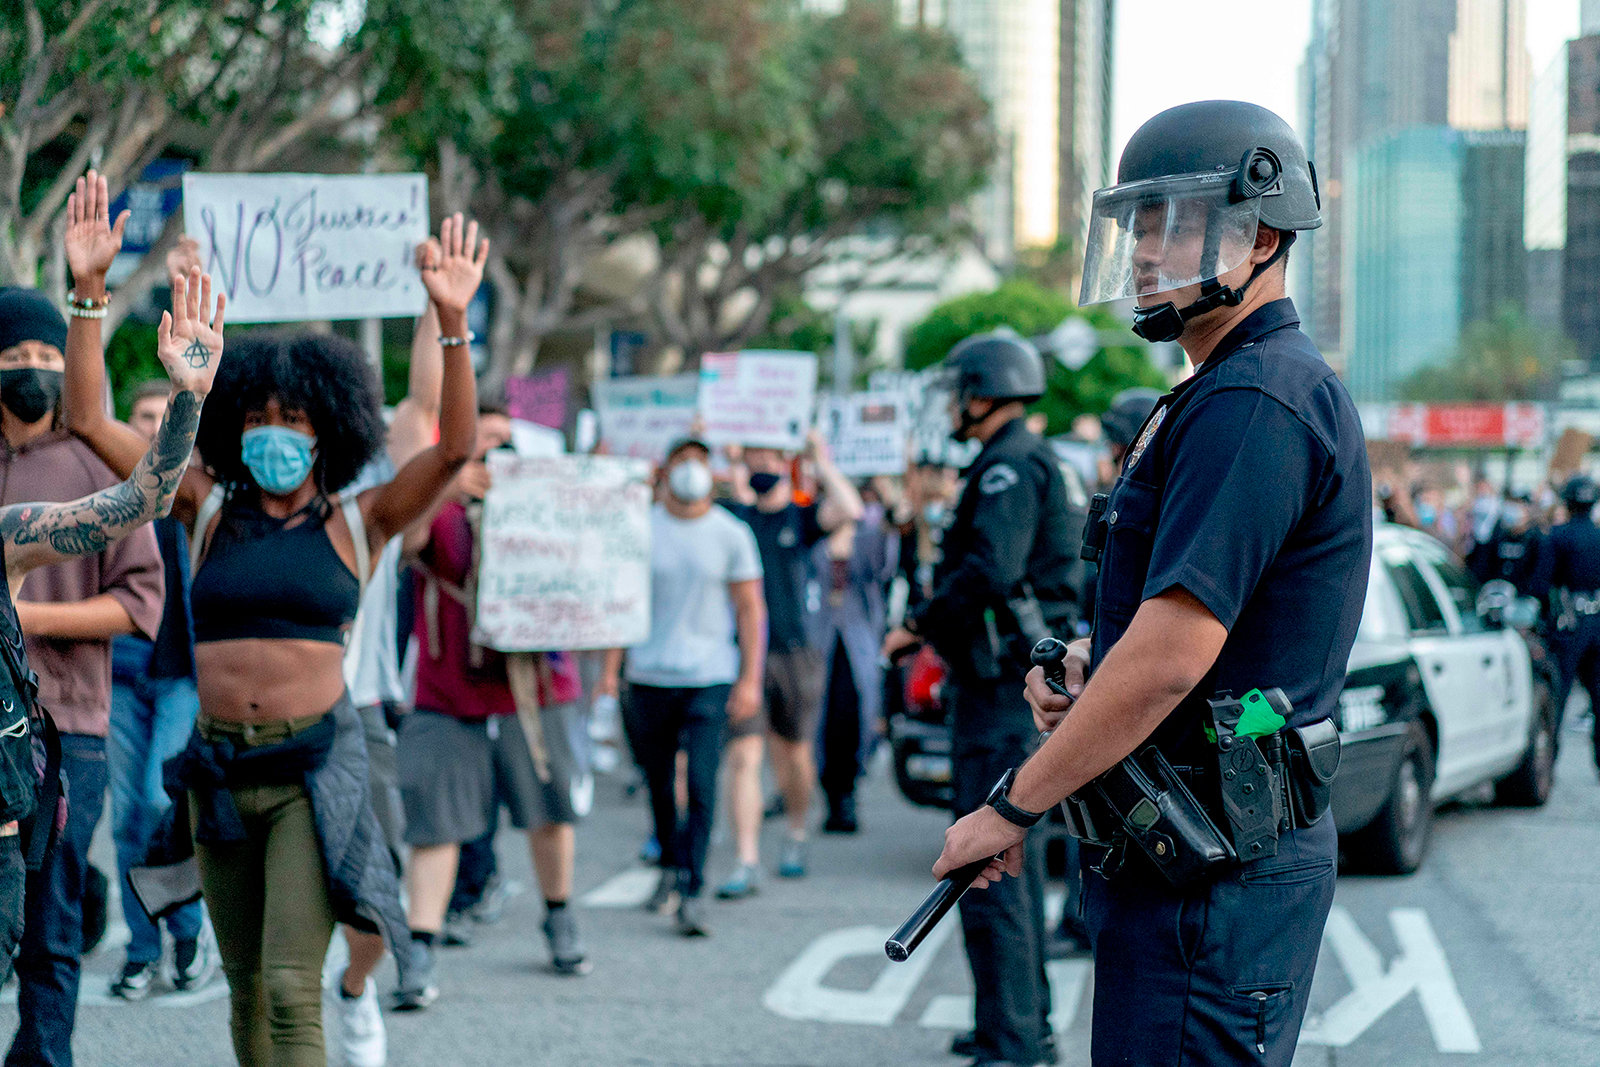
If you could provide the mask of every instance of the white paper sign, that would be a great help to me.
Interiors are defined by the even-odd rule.
[[[950,436],[952,427],[949,409],[951,396],[942,383],[942,376],[937,367],[919,372],[876,372],[868,379],[873,391],[897,390],[905,397],[910,425],[910,459],[914,462],[927,462],[962,468],[972,463],[981,447],[976,441],[956,442]]]
[[[492,485],[484,504],[480,575],[478,586],[477,640],[500,651],[569,651],[624,647],[645,641],[650,629],[649,465],[641,460],[573,455],[526,459],[496,450],[488,455]]]
[[[731,353],[710,353],[702,356],[699,393],[699,406],[708,442],[714,445],[732,443],[797,451],[803,447],[806,429],[811,425],[817,374],[817,356],[809,353],[758,351]]]
[[[858,393],[844,397],[826,396],[819,400],[817,424],[828,444],[833,461],[845,475],[856,478],[884,474],[899,474],[905,472],[907,446],[910,429],[907,406],[903,393],[879,391]]]
[[[187,173],[182,180],[185,233],[199,241],[201,261],[217,289],[227,294],[226,320],[231,323],[331,320],[419,315],[428,299],[414,260],[415,248],[428,239],[429,213],[425,174],[372,175],[244,174]]]
[[[689,434],[695,414],[699,388],[699,375],[688,374],[666,377],[631,377],[596,381],[592,389],[600,426],[600,440],[609,454],[661,461],[669,444]]]

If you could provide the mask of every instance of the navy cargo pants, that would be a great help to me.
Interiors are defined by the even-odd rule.
[[[1555,707],[1556,714],[1555,731],[1557,746],[1561,744],[1561,728],[1567,703],[1575,684],[1581,683],[1590,696],[1594,714],[1593,742],[1596,765],[1600,768],[1600,615],[1579,616],[1573,630],[1553,632],[1550,644],[1556,660],[1559,673]]]
[[[1045,972],[1044,871],[1044,841],[1035,839],[1027,841],[1023,875],[962,896],[959,909],[975,992],[975,1037],[985,1059],[1032,1066],[1045,1058],[1051,997]],[[952,685],[954,710],[953,751],[954,817],[959,818],[983,806],[995,783],[1012,767],[1022,764],[1036,735],[1019,677],[997,683]]]
[[[1093,1067],[1289,1067],[1294,1056],[1325,924],[1334,896],[1337,840],[1332,816],[1324,816],[1315,826],[1281,836],[1277,856],[1249,863],[1214,881],[1180,892],[1141,855],[1129,855],[1125,867],[1109,880],[1089,868],[1104,856],[1103,850],[1083,847],[1085,918],[1095,951],[1092,1045]]]

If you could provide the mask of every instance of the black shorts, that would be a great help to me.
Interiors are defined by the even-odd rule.
[[[825,682],[825,663],[821,652],[810,647],[783,651],[769,651],[765,662],[763,714],[729,724],[728,735],[731,739],[759,732],[764,725],[780,738],[790,742],[815,741],[821,716]]]
[[[516,829],[536,829],[548,825],[573,823],[589,809],[593,787],[573,742],[577,706],[569,704],[542,709],[539,713],[549,780],[541,781],[526,734],[517,714],[470,722],[420,708],[405,716],[399,734],[397,754],[399,785],[405,813],[405,841],[416,847],[476,840],[486,832],[496,807],[505,803]]]

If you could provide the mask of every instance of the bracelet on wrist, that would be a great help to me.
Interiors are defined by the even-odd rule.
[[[100,320],[107,316],[108,311],[107,307],[87,308],[75,305],[69,305],[67,310],[69,315],[76,318]]]
[[[464,336],[439,336],[438,343],[444,348],[466,346],[476,341],[476,336],[472,331],[468,330]]]
[[[67,303],[69,308],[86,311],[99,311],[104,312],[109,306],[109,293],[96,298],[80,298],[74,289],[67,294]]]

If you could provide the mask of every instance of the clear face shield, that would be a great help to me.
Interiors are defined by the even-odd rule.
[[[1134,297],[1142,308],[1162,302],[1156,297],[1194,287],[1198,297],[1225,275],[1246,262],[1254,248],[1261,207],[1260,197],[1236,198],[1234,172],[1210,172],[1127,183],[1098,191],[1094,196],[1079,305],[1085,306]],[[1176,305],[1193,302],[1168,296]]]

